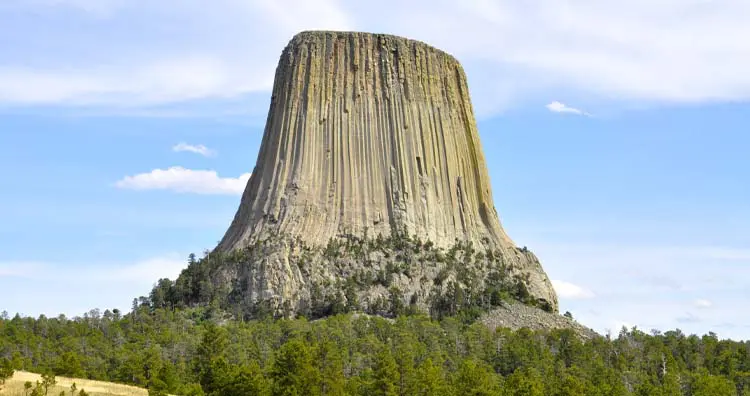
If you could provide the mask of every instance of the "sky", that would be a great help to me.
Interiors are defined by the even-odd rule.
[[[563,0],[363,1],[179,0],[2,0],[0,8],[0,310],[34,316],[80,315],[94,308],[127,310],[133,298],[147,293],[158,278],[176,278],[190,254],[213,248],[231,221],[259,150],[276,64],[283,47],[296,32],[311,29],[354,30],[391,33],[425,41],[458,57],[466,71],[498,210],[504,227],[519,246],[527,246],[539,256],[559,295],[561,312],[570,311],[578,321],[602,333],[617,333],[622,326],[705,334],[711,330],[723,338],[750,340],[750,242],[750,72],[750,3],[745,0]]]

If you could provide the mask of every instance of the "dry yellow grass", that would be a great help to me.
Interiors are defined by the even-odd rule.
[[[66,395],[70,395],[70,387],[75,382],[78,390],[84,389],[87,394],[94,396],[116,395],[125,396],[148,396],[147,390],[137,387],[112,383],[108,382],[60,377],[56,377],[57,383],[54,388],[49,389],[48,396],[58,396],[61,391],[65,391]],[[25,396],[24,383],[29,380],[33,385],[37,381],[41,381],[41,375],[22,371],[17,373],[0,388],[0,395],[5,396]]]

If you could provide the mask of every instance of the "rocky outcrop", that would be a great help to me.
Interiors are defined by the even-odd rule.
[[[587,327],[582,325],[571,318],[556,314],[543,311],[527,305],[518,303],[508,303],[490,311],[480,317],[479,322],[484,324],[492,330],[499,328],[507,328],[513,330],[518,330],[524,328],[534,330],[569,329],[582,339],[589,339],[602,336],[593,330]]]
[[[518,249],[502,228],[493,201],[490,181],[471,105],[465,73],[455,57],[423,43],[395,36],[352,32],[304,32],[295,36],[283,51],[276,72],[271,104],[259,155],[234,220],[215,251],[224,254],[262,244],[267,251],[242,267],[253,275],[236,273],[254,300],[272,299],[276,306],[301,307],[312,294],[311,289],[345,280],[367,264],[354,260],[340,268],[322,268],[332,263],[321,256],[322,248],[337,239],[391,234],[395,231],[430,242],[435,249],[448,249],[457,242],[502,257],[492,263],[503,266],[504,273],[513,279],[521,280],[531,298],[552,311],[557,311],[557,297],[537,258],[525,249]],[[401,291],[410,290],[404,298],[415,294],[427,298],[442,267],[436,263],[434,269],[417,271],[421,277],[396,281]],[[310,246],[311,256],[300,266],[295,246]],[[392,258],[381,257],[376,260],[384,269]],[[358,290],[368,299],[376,291]]]

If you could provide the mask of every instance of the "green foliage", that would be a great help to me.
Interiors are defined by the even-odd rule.
[[[396,383],[398,375],[398,371],[395,360],[388,349],[384,349],[376,355],[374,359],[373,372],[373,381],[371,385],[370,394],[380,396],[394,396],[398,394],[397,391]]]
[[[6,380],[14,375],[14,369],[10,360],[6,358],[2,358],[0,361],[0,385],[4,384]]]
[[[310,247],[297,240],[290,241],[281,236],[273,237],[232,253],[212,252],[199,259],[193,254],[189,256],[188,265],[175,282],[160,278],[148,297],[136,302],[135,307],[146,304],[150,309],[209,308],[205,311],[209,318],[220,319],[232,317],[241,320],[289,317],[295,312],[290,301],[255,300],[247,298],[247,285],[252,282],[251,276],[258,273],[268,251],[283,245],[291,251],[289,260],[305,277],[310,293],[300,305],[300,315],[313,319],[355,311],[390,316],[420,311],[428,312],[433,317],[457,316],[469,323],[484,312],[514,300],[550,311],[549,305],[532,297],[527,287],[528,279],[512,273],[506,265],[506,259],[500,251],[477,251],[473,244],[459,241],[446,250],[408,234],[405,229],[395,229],[387,236],[378,234],[375,238],[345,234],[329,240],[325,247]],[[398,287],[405,279],[422,282],[431,289],[430,296],[405,295]],[[389,291],[384,301],[359,298],[380,285]],[[311,277],[316,268],[331,268],[337,270],[322,277]]]
[[[80,318],[0,318],[0,366],[46,373],[39,383],[26,383],[24,395],[45,396],[45,384],[50,392],[57,374],[77,372],[80,377],[131,384],[148,388],[150,395],[326,395],[441,395],[660,396],[747,395],[750,390],[750,343],[721,340],[715,335],[687,336],[679,331],[648,334],[636,329],[624,330],[614,338],[579,339],[572,331],[490,330],[480,324],[464,322],[460,317],[447,316],[439,320],[423,315],[398,316],[394,319],[346,314],[313,321],[298,319],[236,321],[207,319],[206,308],[156,308],[138,303],[133,312],[122,317],[111,312],[92,312]],[[86,392],[72,387],[65,393],[75,396]]]
[[[691,387],[692,396],[735,396],[737,393],[736,388],[734,383],[728,379],[720,376],[712,375],[704,371],[703,373],[697,374]]]
[[[296,338],[289,341],[282,346],[272,367],[270,374],[274,384],[272,391],[272,396],[291,396],[316,395],[320,394],[320,372],[314,367],[313,360],[313,355],[308,345],[299,339]]]
[[[471,396],[488,396],[500,394],[499,379],[485,363],[470,359],[462,362],[460,367],[455,376],[455,389],[461,389],[462,393]]]

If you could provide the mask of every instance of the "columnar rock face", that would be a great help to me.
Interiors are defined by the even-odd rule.
[[[322,244],[342,233],[362,234],[366,229],[373,233],[390,233],[392,226],[400,226],[441,246],[453,244],[456,239],[511,245],[511,241],[502,229],[493,205],[490,182],[473,114],[465,75],[460,65],[452,56],[420,42],[392,36],[357,33],[305,32],[296,36],[284,50],[277,70],[270,111],[256,167],[250,179],[235,220],[219,246],[223,250],[239,247],[267,232],[293,234],[312,244]]]
[[[283,236],[300,240],[309,246],[325,246],[329,240],[345,235],[390,234],[395,228],[434,242],[435,246],[447,248],[458,240],[513,256],[514,269],[527,278],[529,293],[557,309],[557,301],[549,280],[534,256],[517,248],[502,228],[494,206],[489,177],[477,130],[464,71],[454,57],[421,42],[388,35],[348,32],[304,32],[295,36],[283,51],[277,68],[271,103],[263,139],[255,168],[244,192],[237,215],[216,250],[224,253],[244,248],[271,236]]]

